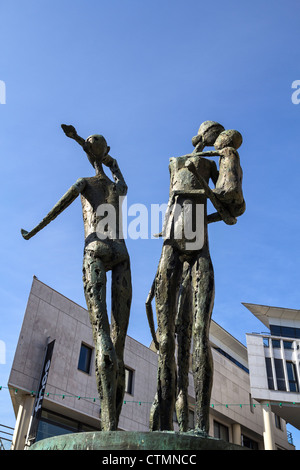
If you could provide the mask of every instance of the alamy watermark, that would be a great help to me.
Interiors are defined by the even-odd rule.
[[[300,80],[294,80],[291,86],[292,89],[296,89],[295,90],[292,94],[291,99],[293,104],[297,104],[296,105],[300,103]]]
[[[4,81],[0,80],[0,104],[6,104],[6,85]]]
[[[6,364],[6,346],[4,341],[0,340],[0,365],[2,364]]]
[[[183,248],[190,251],[199,250],[203,247],[204,241],[204,205],[192,203],[187,201],[181,205],[177,203],[169,204],[151,204],[150,211],[146,205],[138,203],[133,204],[127,207],[127,197],[120,197],[118,211],[113,204],[103,204],[99,205],[96,212],[98,222],[96,228],[97,237],[101,240],[110,239],[125,239],[129,238],[134,240],[141,239],[157,238],[158,235],[166,239],[171,239],[183,242]],[[164,221],[162,229],[160,230],[161,222]],[[133,217],[133,219],[129,221],[129,217]]]

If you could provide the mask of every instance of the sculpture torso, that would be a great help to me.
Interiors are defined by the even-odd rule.
[[[193,162],[197,170],[205,180],[207,183],[212,176],[212,167],[215,163],[202,157],[184,157],[171,158],[169,166],[170,176],[170,190],[186,190],[188,194],[189,190],[198,189],[202,189],[199,182],[193,174],[185,166],[186,161],[189,160]],[[196,196],[198,203],[202,203],[206,205],[206,196],[201,195]]]
[[[113,182],[103,173],[87,178],[85,187],[81,194],[81,199],[83,216],[85,240],[85,248],[94,252],[95,256],[101,258],[108,270],[116,264],[123,261],[128,258],[128,252],[124,241],[121,237],[120,227],[121,209],[120,196],[124,196],[124,191],[122,191],[119,185]],[[104,218],[106,224],[99,224]],[[112,226],[106,223],[112,221]],[[105,232],[101,229],[105,226]]]
[[[182,156],[184,157],[171,158],[169,166],[170,176],[170,195],[169,204],[178,204],[183,207],[186,203],[190,206],[193,219],[193,225],[196,229],[195,220],[198,204],[204,205],[204,221],[201,230],[204,230],[204,244],[203,249],[208,249],[207,222],[207,197],[200,193],[201,186],[195,175],[184,165],[188,159],[193,162],[197,170],[208,184],[210,178],[216,179],[217,168],[213,161],[200,157],[192,157]],[[188,254],[186,249],[186,245],[190,240],[185,239],[184,230],[181,239],[171,236],[165,243],[171,244],[180,251]],[[172,223],[174,228],[179,222],[178,218],[174,223],[174,214],[171,213],[167,223],[169,227]],[[182,218],[180,223],[185,224]],[[182,211],[181,217],[183,217],[184,211]],[[190,253],[195,255],[195,252]]]

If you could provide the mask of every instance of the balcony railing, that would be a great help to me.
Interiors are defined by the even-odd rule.
[[[287,439],[289,443],[289,444],[294,445],[293,441],[293,437],[291,432],[289,431],[287,431]]]

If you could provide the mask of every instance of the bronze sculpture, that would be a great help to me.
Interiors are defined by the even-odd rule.
[[[22,235],[27,241],[55,218],[80,195],[82,204],[85,238],[83,266],[83,275],[84,291],[92,327],[95,350],[96,381],[101,404],[100,420],[101,424],[101,430],[106,431],[117,430],[118,423],[123,401],[125,385],[125,370],[123,356],[130,311],[132,294],[130,261],[128,252],[122,234],[120,200],[127,194],[127,186],[116,161],[109,154],[109,148],[103,136],[99,135],[90,136],[85,140],[79,136],[73,126],[62,125],[63,130],[67,136],[73,139],[82,146],[96,172],[95,176],[87,178],[80,178],[59,201],[42,221],[30,232],[21,229]],[[106,307],[106,274],[108,270],[112,270],[112,291],[111,324],[110,326]],[[113,210],[114,216],[113,227],[107,226],[107,220],[104,216],[106,211],[110,206]],[[106,165],[112,172],[114,182],[105,175],[102,164]]]
[[[170,191],[168,208],[162,234],[165,238],[157,272],[146,303],[146,310],[153,339],[159,353],[157,381],[157,391],[150,414],[150,430],[173,430],[173,413],[175,408],[180,431],[186,432],[189,428],[188,385],[188,377],[191,342],[193,342],[192,365],[195,393],[195,415],[194,432],[207,435],[209,428],[209,411],[213,371],[213,364],[209,338],[209,330],[214,300],[214,272],[209,250],[207,227],[209,223],[222,220],[227,224],[232,225],[236,223],[236,218],[246,210],[242,190],[242,171],[236,149],[242,144],[242,136],[236,130],[225,131],[222,125],[212,121],[206,121],[200,127],[197,136],[191,139],[195,149],[192,154],[170,159]],[[180,217],[175,218],[172,206],[177,205],[182,208],[189,204],[194,215],[198,204],[204,206],[203,231],[203,245],[195,249],[189,249],[184,233],[181,238],[174,236]],[[155,333],[151,301],[155,295],[158,338]],[[209,197],[217,212],[207,215],[207,201]],[[214,161],[206,159],[207,156],[220,156],[220,165],[219,172]],[[203,151],[204,147],[214,145],[217,151]],[[216,187],[212,190],[208,185],[210,178]],[[177,337],[177,367],[175,362],[176,339]]]

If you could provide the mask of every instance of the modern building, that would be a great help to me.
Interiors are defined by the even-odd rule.
[[[94,351],[91,328],[87,310],[73,302],[34,277],[8,384],[16,417],[12,446],[14,450],[26,448],[34,439],[38,440],[59,434],[99,429],[99,415],[100,405],[97,392],[94,370]],[[264,426],[263,405],[251,393],[247,348],[214,321],[211,325],[210,335],[214,364],[214,374],[210,413],[210,435],[237,444],[254,449],[265,449],[264,432],[271,433],[274,439],[274,448],[291,450],[295,447],[288,440],[285,420],[271,412],[271,419],[268,423],[272,430],[265,431]],[[152,343],[149,348],[127,335],[125,350],[126,378],[126,391],[119,426],[119,430],[144,431],[149,430],[149,416],[156,389],[157,361],[157,353]],[[190,375],[189,395],[191,427],[193,427],[194,394],[192,373]],[[174,421],[174,430],[178,425]]]
[[[265,407],[265,426],[268,427],[268,421],[272,419],[270,410],[275,412],[277,416],[287,421],[296,428],[300,430],[300,391],[299,387],[300,381],[300,310],[244,303],[244,305],[263,323],[268,330],[265,334],[246,334],[250,375],[251,396]],[[269,446],[274,448],[275,438],[272,432],[269,432]]]

